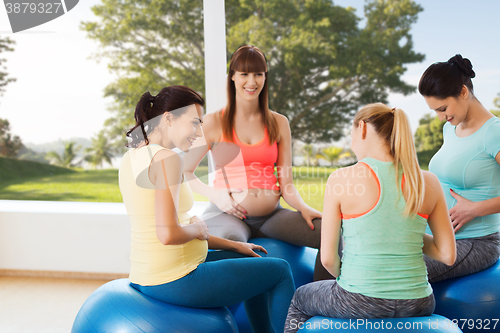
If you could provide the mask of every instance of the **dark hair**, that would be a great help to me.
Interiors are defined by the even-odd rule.
[[[156,96],[151,95],[149,91],[143,94],[136,107],[135,114],[136,125],[132,129],[127,132],[126,136],[133,140],[126,146],[131,147],[135,147],[145,139],[146,145],[150,142],[147,137],[154,129],[158,125],[161,118],[159,116],[166,112],[177,110],[193,104],[198,104],[204,107],[204,99],[196,92],[190,88],[178,85],[163,88]],[[144,123],[158,117],[157,121],[149,122],[145,128]],[[176,117],[182,115],[186,110],[181,110],[181,113],[176,113]],[[140,126],[141,132],[135,130]]]
[[[243,45],[238,48],[231,57],[227,79],[227,103],[222,120],[223,135],[228,141],[233,142],[233,136],[234,120],[236,109],[236,91],[235,84],[232,78],[236,71],[250,73],[265,72],[265,77],[264,85],[259,95],[259,108],[262,114],[263,122],[267,129],[270,144],[274,143],[279,138],[278,126],[268,106],[268,69],[267,60],[264,53],[258,47],[251,45]]]
[[[473,92],[473,85],[471,79],[475,77],[475,73],[472,68],[473,67],[469,59],[463,58],[459,53],[445,62],[441,62],[435,63],[428,67],[422,76],[420,80],[418,89],[421,95],[436,97],[440,99],[444,99],[450,97],[458,97],[460,94],[464,84],[472,94]]]

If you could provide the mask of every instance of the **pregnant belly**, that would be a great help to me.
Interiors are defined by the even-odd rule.
[[[240,193],[232,193],[233,199],[242,207],[246,210],[248,216],[261,216],[266,215],[272,212],[276,207],[280,199],[280,192],[275,190],[265,189],[245,189]]]

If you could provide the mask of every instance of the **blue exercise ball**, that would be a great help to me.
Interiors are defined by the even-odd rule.
[[[460,328],[465,332],[475,332],[479,331],[500,332],[500,261],[492,266],[480,272],[470,275],[438,282],[432,284],[436,301],[436,313],[455,320]]]
[[[308,283],[313,282],[313,276],[316,257],[317,253],[317,249],[294,245],[283,241],[269,238],[256,238],[248,240],[248,242],[263,246],[268,251],[268,255],[258,252],[264,257],[278,258],[286,260],[290,265],[296,288]],[[233,314],[236,320],[240,333],[253,333],[247,318],[243,303],[239,303],[228,308]]]
[[[248,242],[260,245],[268,251],[268,254],[260,253],[263,257],[279,258],[286,260],[290,265],[296,288],[313,281],[313,278],[315,262],[318,250],[311,248],[302,246],[298,246],[279,240],[268,238],[256,238],[248,240]]]
[[[375,333],[383,331],[404,332],[414,332],[453,333],[462,332],[458,327],[454,326],[450,319],[435,314],[427,317],[386,318],[366,319],[353,319],[331,318],[316,316],[307,320],[304,324],[300,326],[299,332],[317,333],[332,332],[340,330],[344,332],[369,333]]]
[[[131,287],[128,279],[119,279],[107,283],[96,290],[86,301],[78,313],[72,328],[72,333],[184,333],[237,333],[238,331],[235,320],[227,308],[202,309],[183,307],[170,304],[148,297]]]

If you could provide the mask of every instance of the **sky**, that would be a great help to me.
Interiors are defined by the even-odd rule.
[[[66,140],[74,137],[93,138],[103,127],[104,121],[112,115],[107,110],[112,103],[112,99],[103,97],[104,88],[115,79],[114,75],[108,71],[106,60],[98,62],[90,57],[97,52],[99,45],[86,37],[86,33],[79,29],[80,22],[97,20],[90,8],[101,2],[97,0],[81,0],[75,8],[59,18],[29,30],[12,34],[5,7],[0,5],[0,37],[8,36],[16,42],[14,52],[1,53],[0,57],[5,58],[8,74],[18,80],[6,86],[6,91],[0,98],[0,118],[8,119],[11,125],[11,132],[21,138],[23,142],[39,144],[60,139]],[[469,0],[416,0],[424,9],[411,31],[416,52],[425,54],[425,61],[408,65],[402,80],[416,87],[423,71],[432,63],[446,60],[458,53],[471,60],[477,76],[473,80],[475,95],[487,109],[493,109],[493,100],[500,91],[500,60],[499,26],[500,0],[478,0],[473,2]],[[417,93],[406,96],[390,93],[389,104],[403,109],[409,116],[412,129],[416,130],[420,118],[430,111],[423,98]],[[363,15],[364,0],[336,0],[335,4],[346,7],[351,6],[357,9],[358,17]]]

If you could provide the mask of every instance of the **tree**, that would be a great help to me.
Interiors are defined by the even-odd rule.
[[[16,157],[19,151],[23,146],[21,140],[18,136],[13,136],[10,132],[10,124],[8,120],[0,118],[0,155],[11,157]],[[4,71],[6,69],[5,64],[6,60],[0,58],[0,96],[2,96],[6,86],[11,82],[15,82],[15,78],[9,78],[8,73]],[[14,44],[14,41],[8,38],[0,38],[0,53],[15,50],[9,46]]]
[[[2,71],[6,69],[5,65],[3,64],[7,61],[6,60],[0,58],[0,96],[2,96],[4,91],[5,91],[4,87],[11,82],[17,81],[16,80],[16,79],[7,77],[9,73]],[[10,51],[14,51],[14,49],[9,46],[14,44],[16,43],[12,40],[8,38],[1,38],[0,36],[0,53]]]
[[[315,154],[312,155],[311,160],[311,164],[314,166],[319,166],[321,158],[322,160],[324,156],[321,153],[319,149],[317,149]]]
[[[354,113],[361,105],[375,101],[387,102],[387,89],[407,94],[415,89],[400,80],[405,70],[403,65],[424,60],[424,56],[412,51],[413,45],[409,30],[422,8],[410,0],[382,0],[368,1],[365,10],[366,25],[363,29],[358,26],[360,19],[355,14],[353,9],[336,6],[331,0],[303,1],[227,0],[228,49],[232,51],[242,44],[248,43],[257,45],[265,51],[270,64],[270,107],[288,117],[293,137],[306,143],[317,142],[327,142],[340,138],[344,126],[350,122]]]
[[[0,155],[10,157],[16,157],[18,154],[18,152],[23,146],[21,139],[17,136],[13,136],[10,132],[10,124],[8,120],[2,119],[0,117]]]
[[[303,158],[304,156],[307,162],[307,166],[309,166],[311,161],[311,159],[315,154],[315,150],[312,144],[307,144],[302,147],[302,152],[304,153]]]
[[[329,0],[298,0],[294,1],[278,0],[226,0],[227,45],[230,53],[243,44],[256,44],[266,53],[270,68],[269,83],[271,108],[287,116],[289,120],[293,138],[309,143],[337,139],[342,135],[342,129],[361,105],[375,101],[387,102],[388,90],[408,94],[415,89],[401,80],[401,76],[406,70],[405,65],[423,60],[425,56],[414,52],[410,29],[422,8],[411,0],[370,0],[365,7],[366,26],[362,28],[358,27],[359,20],[353,9],[336,6]],[[135,1],[103,0],[103,4],[92,7],[100,22],[83,22],[81,28],[87,32],[89,38],[99,41],[103,49],[97,56],[111,59],[110,68],[119,77],[105,89],[105,95],[114,97],[115,103],[111,110],[114,116],[105,123],[111,136],[122,135],[120,142],[124,145],[123,131],[133,126],[133,111],[141,93],[147,90],[159,91],[161,87],[174,84],[186,85],[203,94],[204,88],[203,18],[201,1],[177,0],[141,0]]]
[[[324,159],[329,162],[332,167],[334,163],[334,162],[338,160],[340,156],[343,151],[343,148],[339,147],[335,147],[331,146],[333,147],[328,147],[323,149],[321,153],[323,159]]]
[[[500,92],[496,98],[495,98],[493,102],[496,109],[490,110],[496,117],[500,117]]]
[[[84,160],[94,167],[98,167],[102,168],[103,162],[107,162],[108,164],[113,165],[111,160],[113,156],[111,147],[107,138],[103,130],[98,134],[97,138],[93,138],[92,141],[91,147],[85,149],[86,156],[85,154]]]
[[[345,163],[342,165],[347,166],[348,166],[356,163],[357,161],[356,155],[354,153],[351,149],[348,149],[346,152],[342,153],[339,157],[339,159],[344,160],[348,163]]]
[[[445,121],[440,121],[438,116],[434,116],[431,114],[426,114],[423,118],[419,120],[419,126],[416,131],[414,136],[415,140],[415,145],[417,152],[426,151],[430,151],[437,152],[443,143],[443,132],[442,132]]]
[[[106,134],[112,139],[116,139],[113,146],[122,150],[127,141],[124,132],[134,126],[133,115],[137,103],[142,93],[149,90],[153,93],[159,92],[165,86],[180,84],[190,87],[203,95],[205,90],[204,77],[203,22],[202,1],[182,0],[139,0],[135,1],[103,0],[101,5],[96,5],[92,9],[95,15],[100,18],[100,22],[82,22],[81,28],[87,32],[89,38],[99,41],[103,51],[95,55],[97,60],[104,58],[110,59],[109,67],[110,71],[116,73],[118,78],[105,88],[104,95],[113,97],[115,102],[110,110],[113,116],[105,122]]]
[[[17,158],[23,160],[35,161],[36,162],[48,164],[49,163],[46,157],[46,153],[42,153],[34,151],[34,150],[23,145],[23,147],[18,151]]]
[[[443,143],[443,127],[446,121],[440,121],[438,116],[434,116],[431,114],[426,114],[419,122],[419,126],[416,131],[414,136],[416,149],[419,163],[421,167],[426,168],[428,165],[433,155],[439,150]]]
[[[64,145],[64,150],[61,156],[57,151],[51,151],[46,154],[46,158],[53,164],[64,167],[74,167],[80,164],[80,162],[74,163],[76,157],[76,153],[80,148],[80,146],[75,146],[75,142],[71,142],[63,141]]]

